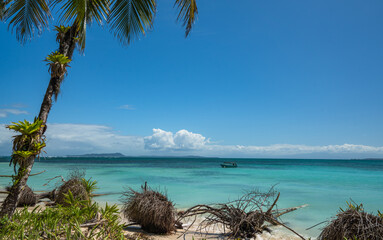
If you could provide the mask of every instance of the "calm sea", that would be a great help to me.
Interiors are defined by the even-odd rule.
[[[45,186],[47,179],[60,175],[66,177],[72,169],[86,170],[86,176],[98,181],[98,193],[114,193],[110,195],[97,198],[98,201],[118,203],[123,189],[129,187],[136,189],[147,180],[149,186],[166,191],[169,198],[175,202],[177,208],[183,208],[202,203],[207,204],[234,200],[245,191],[253,189],[265,191],[275,184],[275,189],[281,193],[278,207],[283,208],[309,204],[306,208],[285,215],[282,220],[306,236],[317,236],[321,228],[321,225],[308,231],[305,229],[325,220],[336,214],[340,207],[346,207],[346,201],[352,200],[358,203],[362,203],[367,211],[376,213],[378,209],[383,210],[383,161],[375,160],[326,160],[282,159],[233,159],[211,158],[48,158],[37,161],[33,169],[34,173],[46,170],[44,174],[31,177],[28,183],[34,190],[45,190],[52,189],[55,185],[54,181]],[[0,159],[0,174],[12,174],[13,168],[8,167],[8,159]],[[222,161],[234,161],[238,163],[238,168],[226,169],[219,167]],[[6,178],[0,178],[0,188],[4,188],[10,181]]]

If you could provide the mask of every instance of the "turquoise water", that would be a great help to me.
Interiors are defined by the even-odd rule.
[[[321,226],[307,231],[305,229],[325,220],[332,216],[351,199],[358,203],[363,203],[366,210],[375,213],[379,209],[383,210],[383,161],[375,160],[304,160],[282,159],[230,159],[208,158],[116,158],[112,159],[102,158],[51,158],[37,161],[33,169],[34,173],[46,170],[44,174],[29,178],[29,185],[35,190],[46,190],[54,188],[54,183],[44,186],[48,179],[58,175],[66,176],[71,169],[85,169],[87,177],[91,177],[98,181],[99,188],[98,193],[121,193],[127,187],[138,189],[146,180],[150,186],[166,191],[170,199],[174,201],[177,208],[185,208],[197,204],[223,202],[236,199],[246,190],[257,188],[261,190],[266,190],[271,186],[277,184],[274,188],[282,194],[278,203],[279,208],[291,207],[306,204],[310,206],[286,215],[281,219],[304,235],[314,237],[318,235]],[[11,174],[13,170],[8,165],[7,159],[0,159],[0,174]],[[120,194],[115,194],[97,198],[98,201],[119,203]],[[219,164],[224,161],[236,161],[240,167],[231,169],[221,168]],[[0,189],[9,184],[9,179],[0,178]]]

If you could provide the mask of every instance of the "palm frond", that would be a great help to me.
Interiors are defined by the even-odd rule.
[[[6,20],[10,19],[9,26],[10,28],[12,25],[12,30],[16,29],[16,37],[19,41],[23,43],[31,39],[35,35],[36,31],[40,34],[44,28],[48,27],[48,22],[51,16],[49,8],[46,0],[13,0],[10,5],[6,12]]]
[[[9,6],[9,2],[10,4],[11,0],[0,0],[0,21],[4,21],[5,19],[7,14],[7,10]]]
[[[179,13],[177,19],[178,21],[182,21],[183,22],[183,26],[186,27],[185,33],[185,37],[187,37],[188,36],[197,17],[198,13],[198,11],[197,7],[196,0],[176,0],[174,6],[175,6],[179,9]]]
[[[60,5],[60,12],[61,10],[60,19],[61,23],[77,24],[78,28],[79,35],[78,36],[79,40],[78,43],[80,47],[80,51],[83,51],[85,49],[86,37],[86,31],[87,25],[91,24],[94,21],[101,25],[103,21],[107,19],[108,14],[110,10],[109,7],[110,3],[109,0],[53,0],[52,4],[53,6]]]
[[[110,24],[111,30],[114,34],[123,44],[129,44],[136,38],[142,34],[145,34],[146,30],[151,28],[154,19],[156,8],[156,4],[155,0],[113,0],[112,3],[111,12],[108,19],[108,23]]]

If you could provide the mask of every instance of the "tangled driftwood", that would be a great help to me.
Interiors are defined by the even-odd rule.
[[[141,225],[142,229],[148,232],[153,233],[161,233],[159,234],[169,233],[175,230],[176,219],[175,221],[176,212],[172,202],[163,194],[157,191],[152,190],[145,185],[140,192],[135,191],[130,188],[124,193],[123,208],[123,215],[131,221]]]
[[[280,194],[275,197],[276,193],[272,188],[266,193],[262,193],[258,191],[252,191],[245,194],[237,200],[225,204],[203,205],[197,205],[188,209],[180,215],[179,219],[180,221],[190,217],[195,217],[198,215],[206,215],[205,219],[199,224],[198,229],[201,231],[206,230],[210,227],[219,226],[219,225],[223,227],[225,231],[229,229],[229,238],[251,238],[265,231],[271,232],[270,231],[268,223],[272,225],[281,225],[294,233],[304,240],[304,238],[292,229],[280,222],[277,218],[282,215],[300,208],[298,207],[289,209],[279,210],[280,211],[274,209],[279,198]]]
[[[318,239],[321,240],[345,240],[343,239],[352,240],[356,239],[361,240],[383,240],[383,218],[375,215],[364,212],[362,209],[351,208],[345,211],[342,211],[336,215],[336,218],[331,221],[328,226],[325,227],[321,233]]]

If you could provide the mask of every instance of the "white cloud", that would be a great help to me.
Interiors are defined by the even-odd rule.
[[[199,149],[203,148],[208,141],[205,137],[200,134],[193,133],[183,129],[183,130],[178,131],[174,136],[174,141],[176,145],[179,149]]]
[[[221,155],[230,154],[228,155],[255,156],[261,156],[278,157],[300,155],[305,155],[320,156],[322,153],[322,156],[332,155],[335,156],[348,156],[350,157],[355,156],[356,159],[360,155],[366,155],[370,154],[372,155],[376,154],[382,157],[383,153],[383,147],[378,147],[362,145],[348,144],[336,145],[314,146],[302,145],[280,144],[274,144],[276,145],[262,146],[246,146],[238,145],[234,146],[224,145],[210,145],[206,146],[207,150],[210,151],[220,153]]]
[[[163,130],[159,129],[153,129],[153,134],[152,136],[144,137],[145,148],[148,149],[156,149],[161,150],[168,149],[172,149],[176,146],[174,142],[173,133],[171,132],[167,132]]]
[[[200,134],[193,133],[183,129],[179,131],[175,134],[159,129],[153,129],[153,135],[144,138],[145,146],[146,149],[155,150],[195,150],[203,148],[207,142],[205,137]]]
[[[48,124],[48,129],[46,133],[47,141],[47,146],[46,150],[49,155],[67,155],[89,153],[95,153],[120,152],[126,155],[189,155],[232,157],[293,157],[298,156],[319,158],[322,157],[351,158],[376,157],[383,157],[383,147],[350,144],[315,146],[301,145],[279,144],[264,146],[222,145],[210,143],[208,139],[202,135],[197,133],[193,133],[184,129],[174,133],[160,129],[153,129],[153,135],[144,137],[138,136],[130,136],[119,134],[109,127],[100,125],[70,124]],[[10,155],[13,132],[6,129],[4,124],[0,124],[0,155]]]
[[[14,135],[13,132],[8,129],[7,129],[5,124],[0,124],[0,146],[8,144],[11,140],[13,135]]]
[[[140,155],[144,154],[144,143],[142,137],[130,136],[126,136],[118,134],[108,127],[99,125],[71,124],[49,124],[45,134],[47,143],[46,151],[48,156],[57,155],[66,155],[90,153],[120,152],[133,155]],[[11,147],[11,137],[14,133],[5,128],[5,124],[0,124],[0,155],[10,155]]]
[[[28,112],[23,110],[8,108],[2,108],[4,109],[0,109],[0,118],[4,118],[8,116],[10,114],[18,115],[23,114],[28,114]]]
[[[135,110],[135,109],[133,105],[129,105],[127,104],[128,105],[123,105],[119,107],[120,109],[131,110]]]
[[[73,124],[48,124],[48,128],[46,134],[48,142],[47,143],[47,150],[51,152],[67,155],[85,153],[122,152],[135,155],[143,153],[143,137],[127,136],[121,135],[115,132],[110,128],[105,126],[97,125]]]

